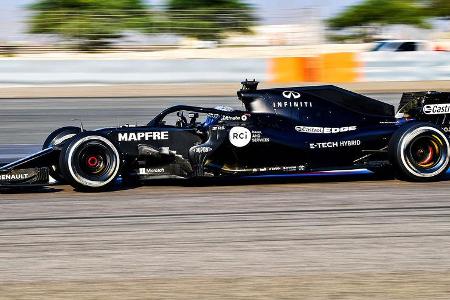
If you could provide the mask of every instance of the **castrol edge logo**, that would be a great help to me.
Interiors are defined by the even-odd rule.
[[[450,104],[448,103],[444,104],[430,104],[426,105],[423,107],[423,111],[424,113],[429,115],[444,114],[450,113]]]
[[[341,133],[346,132],[353,131],[357,130],[357,126],[350,126],[334,128],[324,127],[319,127],[299,126],[295,126],[295,130],[298,132],[306,133],[327,134]]]

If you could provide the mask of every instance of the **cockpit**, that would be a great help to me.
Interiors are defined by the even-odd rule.
[[[218,123],[224,115],[241,115],[242,111],[234,111],[231,107],[223,106],[218,106],[214,108],[206,108],[180,105],[178,106],[171,107],[165,110],[158,115],[150,122],[147,125],[151,127],[172,127],[190,129],[188,128],[204,130]]]

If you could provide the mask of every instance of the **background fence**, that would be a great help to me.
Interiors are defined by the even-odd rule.
[[[139,59],[99,60],[95,59],[87,60],[68,59],[62,60],[22,59],[6,59],[0,60],[0,84],[82,84],[103,83],[107,84],[128,83],[187,83],[210,82],[239,82],[245,78],[256,79],[261,81],[279,83],[324,82],[402,81],[415,80],[450,80],[450,52],[417,52],[415,53],[328,53],[313,57],[298,57],[263,59],[190,59],[168,60],[143,60]]]

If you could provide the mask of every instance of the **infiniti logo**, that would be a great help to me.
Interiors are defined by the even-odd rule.
[[[297,92],[293,91],[285,91],[282,93],[285,98],[290,99],[297,99],[301,97],[301,94]]]

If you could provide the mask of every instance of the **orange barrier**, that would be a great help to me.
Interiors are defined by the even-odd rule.
[[[358,74],[357,70],[360,64],[357,62],[355,53],[329,53],[321,55],[321,82],[355,82],[358,78]]]
[[[283,57],[281,58],[274,58],[269,61],[269,70],[271,81],[278,83],[282,83],[299,82],[305,81],[304,71],[305,67],[305,58],[289,57]]]
[[[358,78],[358,71],[359,64],[354,53],[328,53],[315,57],[297,57],[275,58],[271,59],[269,63],[269,77],[273,83],[314,82],[355,82]]]

